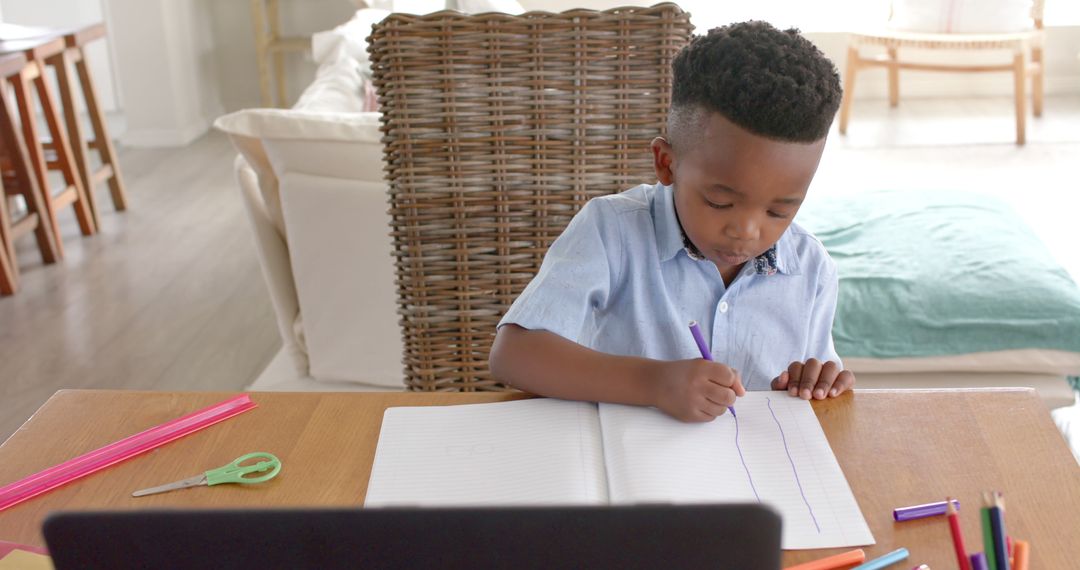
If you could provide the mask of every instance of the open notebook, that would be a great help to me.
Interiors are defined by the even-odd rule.
[[[541,399],[461,406],[389,408],[385,413],[365,502],[366,507],[397,505],[432,506],[760,502],[773,506],[783,517],[782,544],[785,549],[825,548],[874,544],[874,540],[809,402],[778,392],[749,392],[736,403],[736,415],[726,414],[707,424],[680,423],[654,408]]]

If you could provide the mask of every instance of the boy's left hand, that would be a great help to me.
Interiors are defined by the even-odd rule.
[[[854,374],[850,370],[842,369],[836,362],[830,361],[822,362],[815,359],[810,359],[805,362],[792,362],[788,369],[772,380],[771,385],[772,390],[787,390],[791,396],[798,396],[805,400],[838,396],[853,386],[855,382]]]

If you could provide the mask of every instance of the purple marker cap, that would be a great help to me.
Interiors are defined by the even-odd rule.
[[[937,502],[894,509],[893,514],[894,520],[899,521],[904,521],[946,514],[947,510],[947,505],[946,501]],[[952,499],[954,506],[958,511],[961,505],[957,499]]]
[[[972,570],[988,570],[988,565],[987,560],[983,552],[978,552],[971,555],[970,554],[970,558]]]

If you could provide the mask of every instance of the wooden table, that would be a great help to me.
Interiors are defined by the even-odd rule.
[[[1012,536],[1032,542],[1032,568],[1071,569],[1080,559],[1080,470],[1035,392],[1030,389],[982,389],[957,391],[933,390],[908,391],[864,390],[812,405],[878,543],[865,549],[872,558],[904,545],[912,552],[905,568],[924,562],[936,570],[956,566],[946,521],[941,517],[894,524],[892,508],[957,497],[962,502],[961,519],[969,550],[982,550],[977,510],[981,490],[1003,490],[1007,500],[1007,529]],[[0,539],[42,546],[40,523],[48,512],[59,509],[127,509],[151,507],[224,507],[359,506],[364,498],[383,410],[388,406],[457,404],[501,401],[523,396],[504,394],[372,393],[253,393],[258,408],[0,513]],[[233,394],[105,391],[59,391],[0,448],[0,486],[142,430],[226,399]],[[286,465],[280,476],[264,485],[199,488],[135,499],[131,491],[195,474],[199,469],[220,465],[253,450],[272,451]],[[785,566],[845,550],[789,551],[784,554]]]

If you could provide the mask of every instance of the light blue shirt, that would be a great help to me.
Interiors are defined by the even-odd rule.
[[[739,370],[746,388],[762,390],[792,362],[814,358],[839,362],[831,335],[838,288],[836,266],[816,237],[793,222],[770,251],[746,263],[728,288],[713,262],[692,258],[683,241],[683,233],[675,214],[672,188],[660,184],[639,186],[619,194],[591,199],[549,249],[539,271],[498,324],[513,323],[530,330],[546,330],[590,348],[607,353],[667,360],[701,358],[687,325],[691,320],[698,321],[715,360]]]

